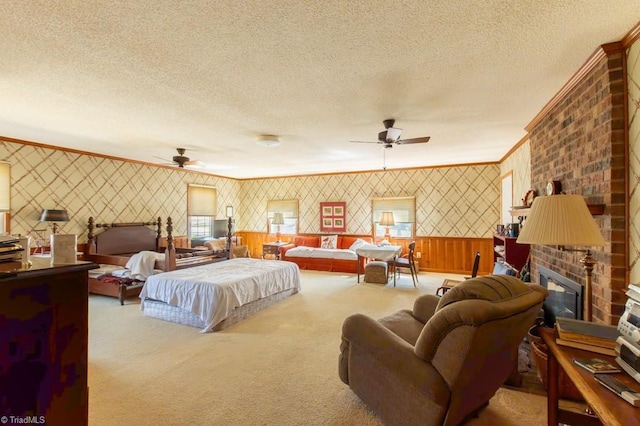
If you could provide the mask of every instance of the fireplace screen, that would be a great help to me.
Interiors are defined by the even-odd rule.
[[[555,322],[555,317],[561,317],[579,319],[583,319],[583,312],[582,285],[571,280],[547,268],[539,266],[539,283],[550,292],[544,303],[543,307],[545,318],[545,323],[549,326],[553,326]]]

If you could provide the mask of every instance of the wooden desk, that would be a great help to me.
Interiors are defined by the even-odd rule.
[[[575,412],[572,419],[569,413],[559,410],[558,401],[558,386],[559,368],[562,368],[600,420],[605,425],[640,425],[640,408],[634,407],[594,380],[592,374],[573,363],[573,359],[580,358],[597,357],[615,364],[615,358],[608,356],[563,346],[557,345],[555,341],[555,333],[553,329],[541,329],[539,334],[548,348],[548,366],[547,371],[548,425],[556,425],[560,422],[572,424],[589,424],[586,420],[577,422]],[[640,384],[626,373],[619,373],[614,375],[632,389],[640,391]]]

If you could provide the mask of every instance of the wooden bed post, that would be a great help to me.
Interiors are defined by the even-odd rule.
[[[232,255],[231,256],[232,250],[232,219],[230,216],[228,219],[228,224],[227,245],[227,259],[231,259]]]
[[[90,217],[88,221],[88,234],[87,238],[88,238],[87,244],[85,249],[85,253],[90,254],[95,254],[96,252],[96,247],[94,229],[94,218]]]
[[[156,251],[160,251],[160,249],[162,241],[162,221],[161,217],[158,217],[156,221],[157,228],[156,231]]]
[[[175,247],[173,241],[172,231],[173,231],[172,225],[172,221],[171,217],[168,217],[166,231],[167,229],[167,247],[165,251],[165,267],[166,271],[171,271],[176,269],[176,252]]]

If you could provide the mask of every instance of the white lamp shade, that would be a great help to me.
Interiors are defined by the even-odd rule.
[[[393,212],[382,212],[380,223],[381,226],[394,226],[395,224]]]
[[[274,213],[272,223],[272,224],[277,225],[281,225],[285,223],[283,215],[283,213],[279,212]]]
[[[583,197],[579,195],[558,195],[544,196],[535,198],[530,211],[517,239],[517,243],[568,246],[605,246],[605,241],[598,226],[589,210]]]
[[[0,162],[0,212],[10,212],[10,171],[11,167],[10,163]]]

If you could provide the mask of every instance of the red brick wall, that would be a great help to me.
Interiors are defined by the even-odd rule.
[[[563,192],[583,195],[588,203],[605,204],[605,213],[595,218],[607,243],[605,247],[592,247],[596,261],[592,282],[593,294],[593,321],[615,325],[624,308],[625,268],[626,264],[625,211],[625,165],[624,74],[624,51],[609,52],[587,73],[530,129],[531,161],[531,186],[543,195],[548,179],[560,180]],[[533,278],[537,281],[537,264],[543,265],[584,285],[585,273],[579,261],[583,254],[560,251],[552,247],[534,246],[532,252]]]

